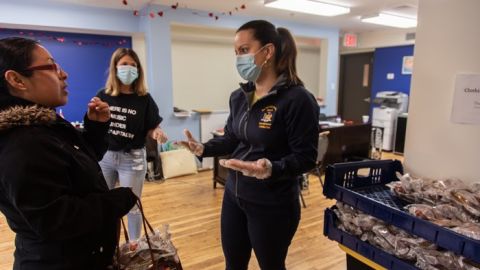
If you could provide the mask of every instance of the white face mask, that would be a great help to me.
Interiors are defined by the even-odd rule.
[[[138,71],[137,67],[132,66],[128,65],[120,65],[118,66],[117,67],[117,78],[125,85],[129,85],[133,83],[138,77]]]
[[[264,46],[261,48],[255,53],[246,54],[242,55],[238,55],[236,58],[236,67],[239,74],[242,78],[248,81],[255,82],[258,78],[262,70],[262,66],[257,66],[255,63],[255,55],[266,47],[267,46]]]

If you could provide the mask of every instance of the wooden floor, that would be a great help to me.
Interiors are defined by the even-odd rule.
[[[170,224],[173,241],[177,248],[185,270],[219,270],[224,269],[224,261],[220,241],[219,219],[224,187],[213,189],[212,180],[212,171],[205,171],[196,175],[174,178],[161,183],[146,182],[142,199],[147,216],[154,226],[159,226],[164,223]],[[302,216],[300,224],[289,250],[287,261],[287,270],[329,270],[346,269],[345,256],[344,252],[340,250],[337,243],[329,240],[323,234],[323,217],[324,209],[334,204],[333,200],[327,200],[322,194],[322,190],[317,177],[310,176],[310,189],[303,193],[308,208],[302,208]],[[14,241],[14,234],[7,225],[4,216],[0,213],[0,269],[11,269],[13,261]],[[259,270],[254,254],[250,263],[249,270]],[[396,157],[387,154],[386,158]]]

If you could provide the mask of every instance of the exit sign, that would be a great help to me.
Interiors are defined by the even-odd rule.
[[[343,46],[346,47],[357,47],[357,35],[352,33],[345,33],[343,39]]]

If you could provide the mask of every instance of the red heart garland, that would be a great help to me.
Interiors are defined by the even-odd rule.
[[[212,12],[208,13],[208,16],[213,18],[216,20],[220,19],[219,18],[219,16],[213,14],[215,13]],[[234,8],[238,13],[239,9],[246,9],[246,5],[244,4],[243,4],[239,7],[241,8],[236,7]],[[173,5],[171,5],[171,8],[175,10],[178,9],[179,5],[179,3],[177,2]],[[163,11],[159,11],[156,13],[159,17],[163,17],[164,13]],[[134,10],[133,13],[134,16],[140,16],[140,14],[138,10]],[[151,11],[153,12],[148,13],[149,17],[154,18],[155,16],[155,12]],[[126,0],[122,0],[123,5],[128,5],[128,1]],[[233,12],[232,11],[228,11],[228,15],[232,16],[233,14]],[[224,12],[220,15],[226,15],[226,13]],[[192,13],[195,14],[195,13],[196,12]]]

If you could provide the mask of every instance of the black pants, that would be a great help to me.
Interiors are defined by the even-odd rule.
[[[279,205],[265,205],[248,202],[237,198],[226,188],[223,200],[221,219],[221,224],[222,246],[225,257],[227,270],[247,270],[252,248],[257,258],[259,265],[262,270],[284,270],[288,248],[299,224],[300,216],[300,205],[298,200],[293,200],[291,203]]]

